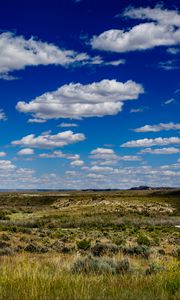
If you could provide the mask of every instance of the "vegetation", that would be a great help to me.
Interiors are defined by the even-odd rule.
[[[65,194],[59,192],[43,193],[1,193],[0,199],[0,299],[15,300],[26,300],[93,299],[105,299],[109,300],[124,299],[154,299],[180,299],[180,228],[176,225],[180,225],[180,213],[179,190],[138,191],[80,192],[69,192]]]

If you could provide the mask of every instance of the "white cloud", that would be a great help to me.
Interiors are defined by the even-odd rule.
[[[143,8],[144,7],[136,8],[129,8],[124,11],[124,16],[126,16],[134,19],[151,20],[158,22],[159,24],[176,26],[180,26],[180,15],[177,10],[171,10],[163,9],[163,7],[159,5],[158,5],[154,8],[149,8],[151,7]]]
[[[93,150],[92,150],[90,154],[90,158],[94,160],[103,160],[107,162],[107,161],[112,163],[113,165],[113,162],[117,162],[119,159],[118,155],[115,153],[113,149],[103,148],[97,148]]]
[[[119,160],[126,161],[140,161],[141,159],[142,158],[136,155],[126,155],[124,156],[119,156]]]
[[[167,100],[163,103],[166,105],[170,104],[176,101],[174,100],[176,99],[172,98]]]
[[[145,153],[152,154],[175,154],[180,153],[180,149],[173,147],[170,147],[166,148],[162,148],[156,149],[148,148],[144,149],[139,152],[141,154],[147,154]]]
[[[60,124],[56,127],[66,128],[69,127],[78,127],[78,125],[74,123],[64,123],[64,122]]]
[[[3,121],[7,120],[6,114],[4,113],[3,109],[0,109],[0,120],[4,120]]]
[[[61,147],[81,141],[85,140],[85,138],[84,134],[80,133],[75,134],[71,131],[65,131],[55,135],[47,134],[40,134],[42,135],[36,137],[34,134],[31,134],[26,136],[19,140],[14,141],[13,140],[12,145],[16,145],[25,146],[33,148],[54,148]]]
[[[76,177],[80,174],[78,172],[74,171],[67,171],[64,173],[68,176],[72,177]]]
[[[28,118],[28,123],[45,123],[46,121],[47,120],[36,118],[30,118],[29,120]]]
[[[41,158],[63,158],[71,160],[79,160],[80,158],[81,157],[77,154],[66,154],[59,150],[55,150],[57,151],[53,151],[52,153],[43,153],[38,156]]]
[[[0,72],[0,79],[6,80],[7,81],[11,81],[16,80],[19,78],[8,74],[1,74]]]
[[[105,148],[97,148],[93,150],[92,149],[91,154],[97,157],[99,157],[99,154],[101,158],[103,154],[104,155],[114,155],[114,153],[115,153],[113,149]]]
[[[84,165],[84,162],[81,160],[75,160],[71,162],[70,165],[75,167],[79,167]]]
[[[94,173],[90,173],[86,175],[88,176],[86,177],[90,177],[88,178],[99,180],[99,179],[103,179],[106,177],[103,175]]]
[[[179,67],[180,69],[179,64],[177,60],[169,60],[165,61],[159,62],[159,68],[163,69],[164,70],[168,71],[176,69],[179,69]]]
[[[166,138],[159,137],[157,138],[152,139],[144,138],[146,139],[133,140],[125,143],[120,146],[123,147],[127,147],[131,148],[136,147],[144,147],[159,146],[175,144],[180,144],[180,138],[176,137],[172,137]]]
[[[94,165],[96,166],[91,167],[89,170],[93,172],[100,172],[105,173],[103,172],[107,173],[106,172],[110,173],[108,172],[113,172],[114,169],[112,167],[104,166],[105,167]]]
[[[136,108],[138,109],[132,109],[131,108],[130,113],[136,113],[143,112],[145,110],[141,108]]]
[[[126,63],[126,60],[124,59],[120,59],[118,60],[106,62],[103,64],[107,65],[118,66]]]
[[[123,16],[135,19],[146,20],[146,22],[137,25],[125,31],[125,30],[114,29],[108,30],[102,33],[98,36],[94,36],[91,40],[91,44],[94,49],[117,52],[123,52],[150,49],[159,46],[172,46],[180,44],[180,14],[175,10],[170,10],[164,9],[159,6],[154,7],[156,8],[142,8],[144,7],[136,8],[131,7],[125,10]]]
[[[179,53],[180,53],[180,48],[168,48],[167,51],[169,53],[175,55]]]
[[[155,125],[146,125],[142,127],[134,129],[135,132],[157,132],[165,130],[165,131],[172,130],[179,130],[180,128],[180,123],[174,124],[176,123],[171,122],[169,123],[162,123]]]
[[[72,83],[64,85],[57,90],[53,92],[46,93],[36,98],[28,103],[22,101],[18,102],[16,108],[21,112],[28,113],[32,113],[34,118],[47,119],[68,118],[77,119],[96,116],[101,117],[105,115],[114,115],[121,111],[124,101],[129,100],[137,99],[144,91],[142,86],[131,80],[124,83],[113,80],[102,80],[102,81],[84,85],[79,83]]]
[[[4,170],[7,171],[12,170],[15,168],[15,164],[14,166],[11,161],[7,160],[0,160],[0,170]]]
[[[16,154],[21,155],[33,155],[34,154],[34,150],[30,148],[25,148],[21,150]]]
[[[141,159],[142,158],[136,155],[126,155],[122,156],[118,155],[113,151],[115,150],[104,148],[97,148],[93,150],[92,149],[90,156],[91,159],[95,161],[91,164],[97,163],[97,160],[100,166],[113,165],[117,164],[120,161],[140,161]]]
[[[6,152],[0,152],[0,157],[5,157],[6,156]]]
[[[78,53],[72,50],[68,50],[62,49],[55,45],[51,43],[43,42],[32,37],[30,39],[26,39],[22,36],[17,36],[11,32],[4,32],[0,34],[0,54],[1,52],[0,61],[0,79],[12,80],[17,78],[8,74],[11,72],[17,70],[21,70],[28,66],[49,65],[59,65],[65,67],[75,63],[78,64],[97,64],[104,63],[102,59],[98,63],[97,57],[91,58],[88,54],[84,53]]]

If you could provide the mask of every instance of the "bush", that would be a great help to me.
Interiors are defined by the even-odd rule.
[[[10,220],[9,216],[7,216],[7,212],[3,211],[0,211],[0,220]]]
[[[180,248],[175,249],[177,250],[173,250],[172,255],[173,256],[177,258],[179,261],[180,257]]]
[[[55,241],[51,246],[51,248],[57,252],[61,253],[63,248],[64,248],[64,243],[59,240]]]
[[[157,263],[152,262],[146,270],[145,273],[147,275],[151,275],[156,274],[164,269],[163,268],[163,267],[156,264]]]
[[[143,245],[150,246],[151,244],[151,242],[147,236],[141,235],[140,235],[137,240],[137,242],[139,245]]]
[[[103,274],[107,273],[112,274],[123,274],[129,271],[130,267],[129,261],[126,259],[124,259],[116,263],[113,259],[107,258],[94,257],[91,254],[85,257],[79,257],[75,262],[72,267],[72,272],[75,273],[87,273]]]
[[[3,248],[10,247],[10,244],[4,241],[0,241],[0,248]]]
[[[1,236],[1,239],[5,241],[9,241],[10,239],[10,238],[7,234],[3,233]]]
[[[160,255],[165,255],[166,254],[164,249],[159,249],[158,252]]]
[[[11,248],[7,247],[5,248],[0,249],[0,256],[8,256],[13,254],[13,252]]]
[[[95,244],[91,249],[92,254],[95,256],[100,256],[106,253],[111,253],[115,254],[118,253],[119,249],[119,247],[117,245],[113,244],[104,244],[99,242]]]
[[[118,262],[117,263],[116,268],[116,272],[117,274],[122,273],[124,273],[130,270],[130,264],[128,260],[129,259],[124,259]]]
[[[127,248],[127,247],[123,249],[123,253],[125,254],[132,255],[137,255],[142,257],[148,259],[151,253],[151,251],[149,247],[144,245],[140,245],[138,246]]]
[[[30,243],[29,246],[28,244],[24,250],[32,253],[44,253],[48,252],[48,248],[46,247],[38,246],[40,245]]]
[[[77,246],[77,248],[81,250],[85,250],[85,251],[89,249],[90,249],[91,245],[91,244],[90,240],[83,239],[83,240],[76,242]]]
[[[97,258],[91,255],[89,255],[87,256],[82,258],[78,258],[75,262],[72,268],[72,272],[75,273],[91,273],[100,274],[107,273],[114,274],[116,271],[116,267],[112,260],[106,260],[101,258]]]

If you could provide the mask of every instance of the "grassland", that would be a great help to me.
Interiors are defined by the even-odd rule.
[[[1,193],[0,198],[0,299],[15,300],[58,300],[105,299],[109,300],[124,299],[158,299],[180,299],[180,227],[180,190],[121,191],[105,192],[72,192],[62,193],[58,192],[30,193]]]

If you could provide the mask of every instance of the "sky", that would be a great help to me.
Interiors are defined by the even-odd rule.
[[[145,185],[156,187],[165,186],[176,187],[180,185],[180,76],[180,2],[176,0],[157,1],[151,0],[110,0],[59,0],[43,1],[1,0],[0,19],[0,189],[101,189],[105,188],[122,189]]]

